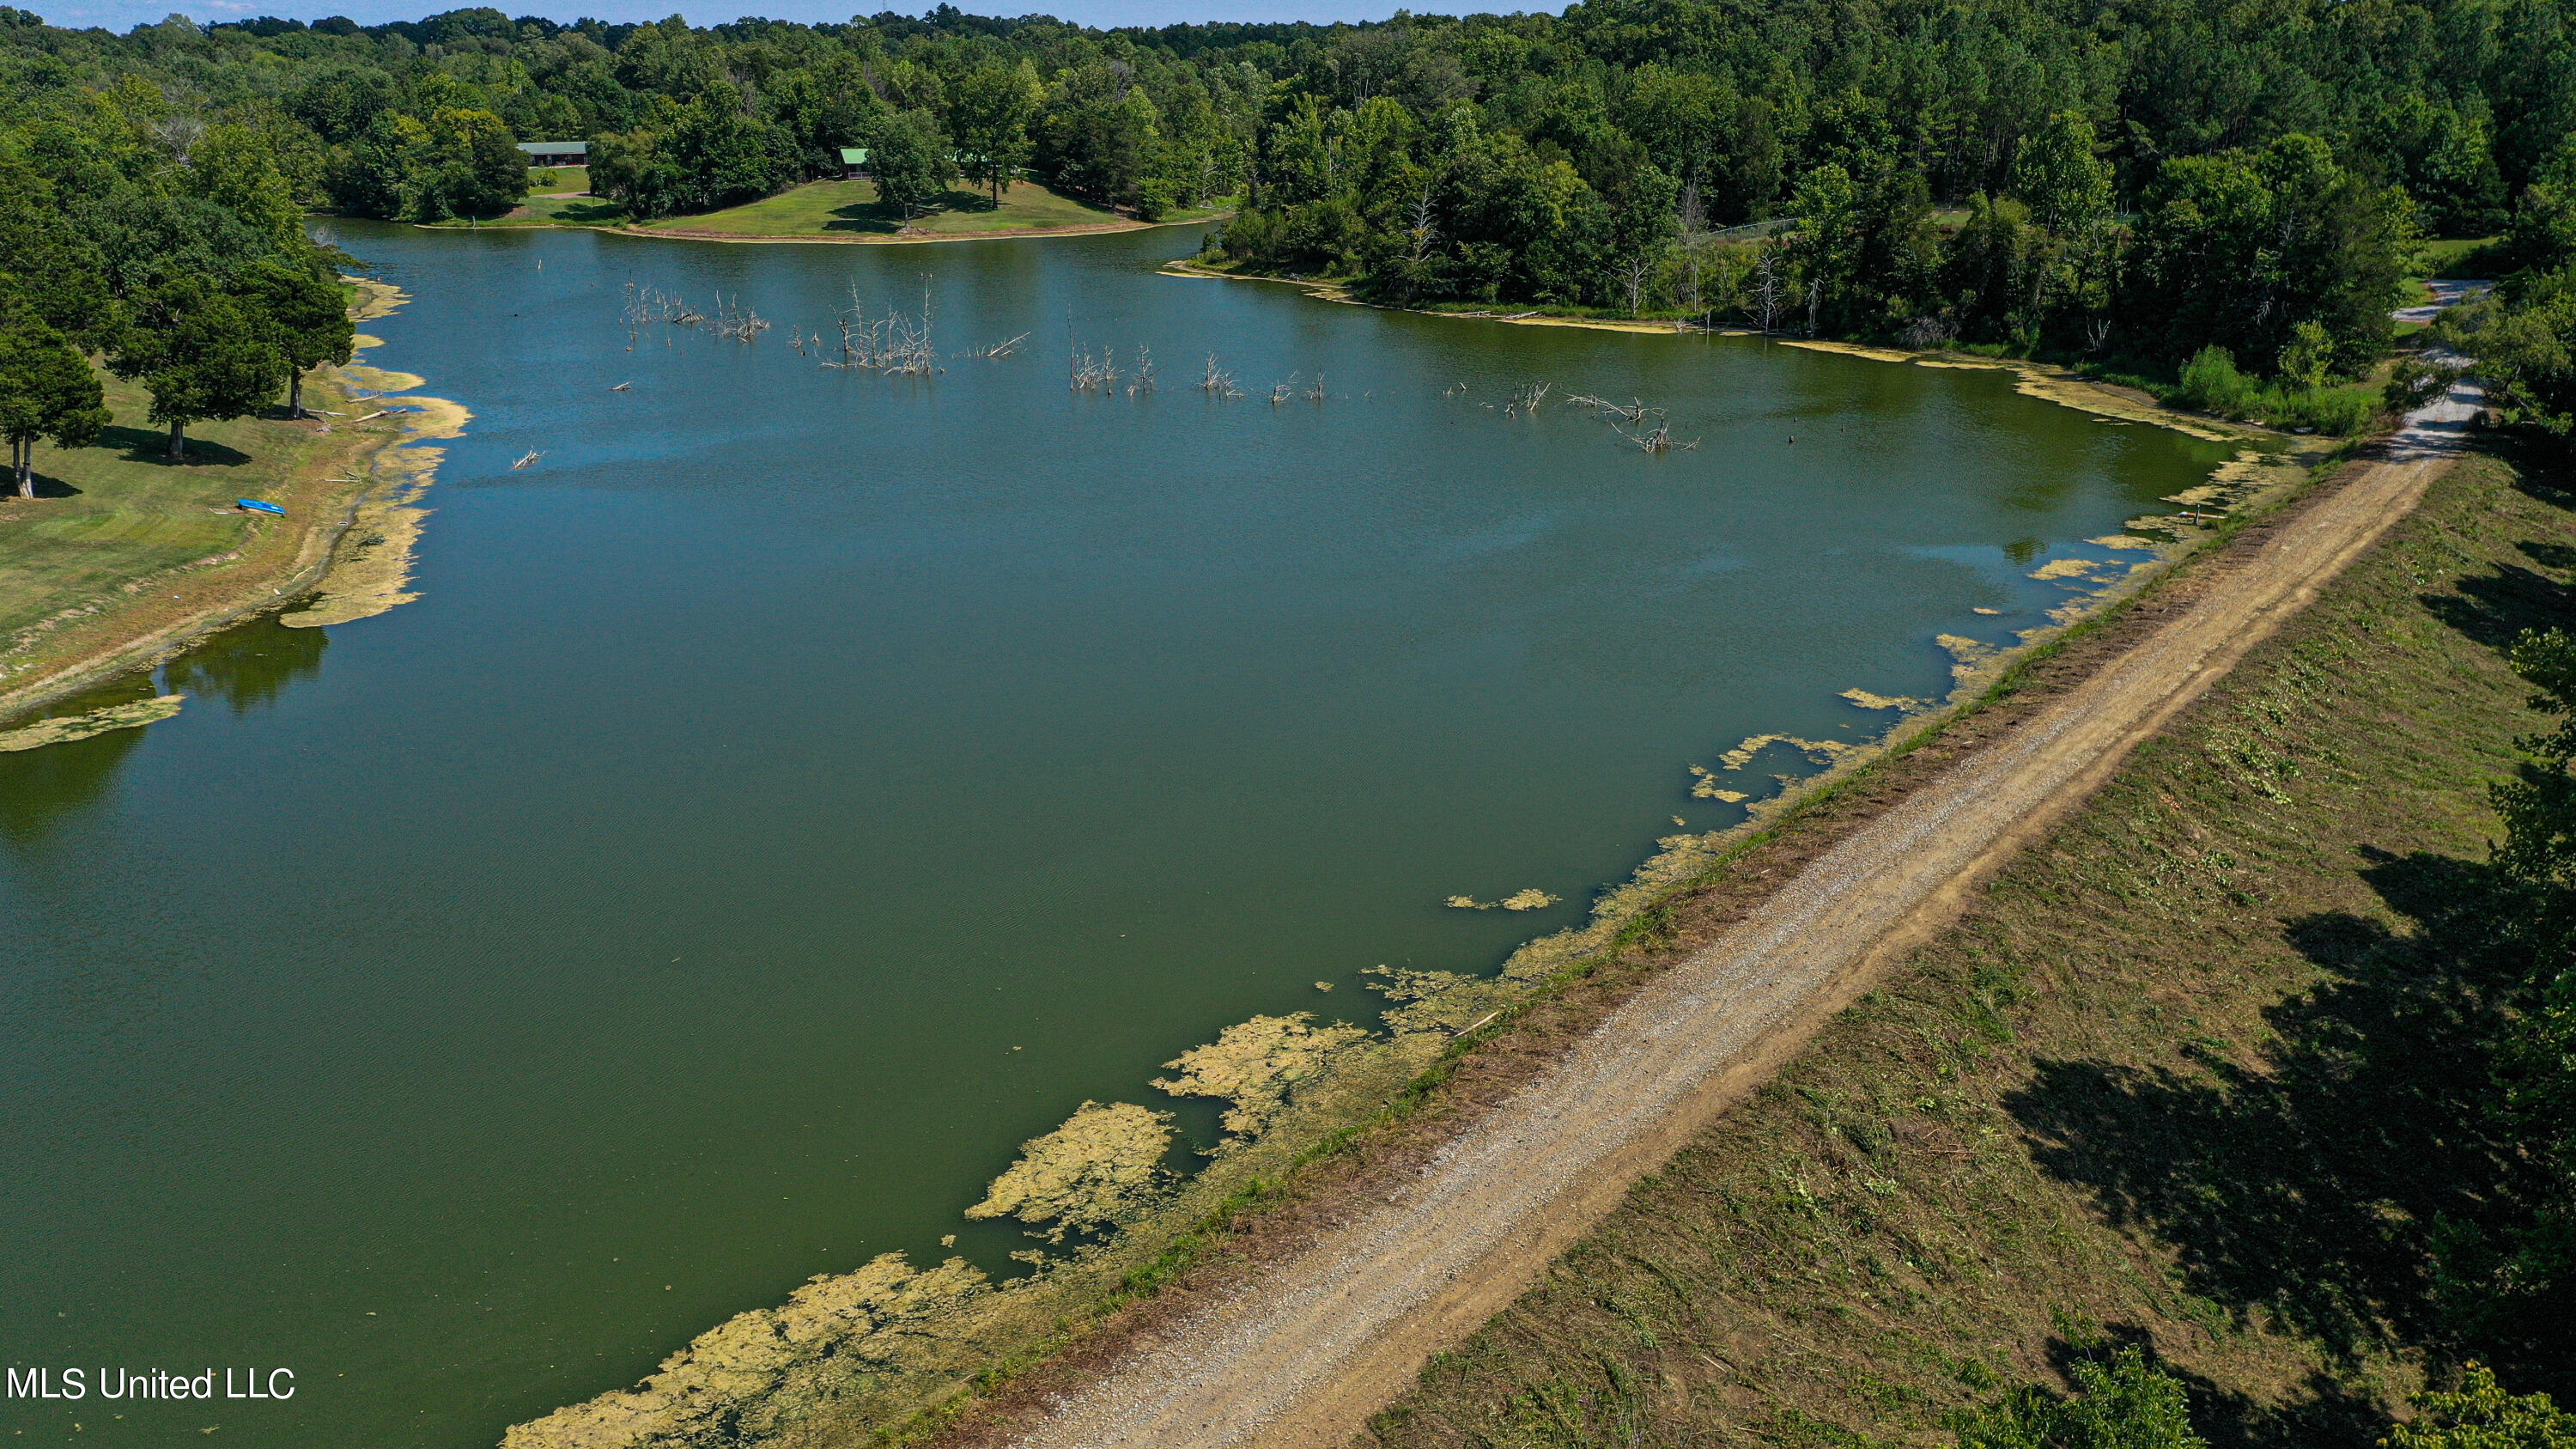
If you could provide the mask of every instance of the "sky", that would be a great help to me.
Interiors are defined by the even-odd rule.
[[[983,5],[960,0],[960,8],[978,14],[1039,12],[1092,26],[1155,25],[1201,21],[1342,21],[1387,18],[1402,0],[991,0]],[[470,4],[471,0],[200,0],[14,0],[58,26],[102,26],[121,33],[137,24],[156,23],[175,10],[203,22],[268,15],[307,20],[342,14],[365,25],[414,18]],[[515,16],[533,14],[567,22],[587,15],[611,22],[656,20],[676,11],[698,26],[723,23],[750,15],[801,22],[837,22],[890,8],[917,14],[930,7],[915,0],[535,0],[482,0]],[[1481,0],[1470,9],[1522,8]],[[1417,11],[1439,8],[1414,0]]]

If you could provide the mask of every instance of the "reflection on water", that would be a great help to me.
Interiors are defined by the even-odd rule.
[[[166,665],[164,675],[166,690],[190,696],[190,708],[206,707],[218,699],[229,703],[235,716],[274,702],[291,682],[316,676],[329,638],[321,628],[289,628],[265,617],[213,635]]]
[[[114,779],[121,763],[143,742],[144,729],[120,729],[81,740],[22,752],[0,753],[0,840],[17,849],[33,849],[50,833],[94,803]],[[110,697],[81,697],[82,711],[149,695],[149,691],[127,687]]]
[[[220,700],[237,717],[275,703],[291,683],[317,676],[328,639],[325,630],[287,628],[265,617],[216,632],[165,664],[157,688],[150,674],[139,672],[60,700],[40,712],[45,717],[69,716],[174,692],[188,697],[182,711],[210,709]],[[120,765],[142,745],[150,726],[112,730],[89,738],[22,752],[0,753],[0,840],[27,849],[97,800],[116,778]]]

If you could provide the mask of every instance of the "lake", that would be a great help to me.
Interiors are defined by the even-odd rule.
[[[292,1401],[5,1403],[8,1428],[152,1444],[214,1425],[226,1446],[488,1446],[509,1423],[629,1382],[722,1318],[890,1249],[1010,1270],[1017,1226],[960,1217],[1017,1149],[1091,1098],[1177,1107],[1196,1146],[1215,1138],[1215,1103],[1171,1103],[1146,1085],[1165,1061],[1257,1012],[1372,1020],[1371,965],[1493,971],[1521,940],[1569,924],[1676,829],[1725,827],[1743,807],[1692,795],[1689,770],[1756,734],[1862,741],[1893,720],[1838,696],[1946,693],[1945,634],[2009,644],[2074,587],[2028,577],[2205,474],[2225,448],[2020,397],[2005,374],[1890,365],[1733,338],[1509,326],[1335,306],[1285,286],[1158,276],[1197,232],[873,248],[687,244],[569,231],[436,232],[348,223],[337,238],[411,296],[368,357],[474,412],[430,492],[411,605],[330,630],[237,627],[162,671],[189,703],[169,722],[0,759],[0,1139],[12,1180],[0,1207],[0,1321],[14,1366],[293,1370]],[[826,368],[792,344],[857,299],[871,316],[929,308],[945,372],[917,379]],[[753,342],[626,314],[628,285],[773,321]],[[1564,397],[1642,398],[1698,449],[1649,456]],[[1152,394],[1070,390],[1071,345],[1159,364]],[[1815,766],[1777,745],[1726,780],[1757,797]],[[1447,908],[1536,889],[1560,902],[1528,912]],[[1246,395],[1213,399],[1196,385],[1212,352]],[[1513,389],[1544,382],[1536,416],[1506,415]],[[1009,358],[964,354],[1025,332]]]

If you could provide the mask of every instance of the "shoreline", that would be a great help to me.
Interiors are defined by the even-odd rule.
[[[279,491],[300,501],[282,533],[268,534],[258,519],[236,548],[185,567],[243,570],[225,573],[206,603],[159,618],[144,613],[31,679],[0,688],[0,724],[42,728],[44,708],[137,671],[152,669],[212,633],[266,613],[308,608],[353,561],[342,546],[371,505],[398,491],[415,498],[434,472],[435,456],[416,469],[403,459],[387,478],[386,463],[430,435],[410,419],[461,426],[465,411],[453,403],[408,393],[421,379],[371,368],[360,356],[381,341],[360,334],[349,364],[317,370],[306,379],[308,413],[334,405],[354,414],[352,391],[373,394],[356,402],[388,402],[400,391],[405,404],[426,410],[351,438],[356,446],[321,446],[284,479]],[[367,278],[349,278],[361,294],[349,314],[359,324],[390,314],[411,300],[396,288]],[[123,591],[133,595],[171,570],[124,582]],[[31,648],[40,627],[22,632],[19,648]],[[372,387],[365,374],[403,385],[387,388]],[[360,429],[345,423],[333,433]]]
[[[1034,240],[1127,233],[1136,231],[1205,224],[1226,219],[1232,212],[1207,216],[1156,222],[1126,220],[1061,227],[1005,229],[977,233],[826,236],[783,234],[745,234],[696,229],[548,222],[495,224],[489,228],[458,227],[441,223],[406,223],[417,229],[445,232],[549,230],[570,230],[648,239],[744,244],[821,245],[891,245],[1013,240]]]
[[[2023,359],[1991,358],[1947,352],[1922,352],[1850,342],[1767,335],[1777,345],[1868,360],[1946,369],[2015,372],[2017,392],[2106,418],[2167,428],[2209,441],[2232,442],[2281,439],[2296,447],[2310,441],[2297,435],[2170,409],[2147,394],[2090,380],[2070,368]],[[1553,326],[1649,335],[1766,338],[1766,334],[1743,328],[1702,328],[1677,321],[1658,322],[1482,312],[1457,313],[1371,302],[1359,298],[1344,284],[1325,280],[1222,271],[1188,259],[1176,259],[1157,269],[1165,276],[1297,286],[1315,300],[1447,320],[1490,322],[1521,326]]]
[[[914,1442],[973,1418],[1025,1374],[1042,1379],[1072,1359],[1089,1359],[1174,1307],[1155,1291],[1220,1252],[1216,1242],[1293,1173],[1339,1171],[1349,1143],[1402,1124],[1459,1065],[1470,1045],[1493,1041],[1609,965],[1678,893],[1827,815],[1945,734],[1973,733],[2043,660],[2116,627],[2141,597],[2208,572],[2183,566],[2224,553],[2244,528],[2277,519],[2336,471],[2332,441],[2232,430],[2220,439],[2249,445],[2168,502],[2224,506],[2226,515],[2206,525],[2178,514],[2133,518],[2127,528],[2167,535],[2147,559],[2069,600],[2007,643],[1953,652],[1952,688],[1944,699],[1868,725],[1867,738],[1827,750],[1823,768],[1747,805],[1744,819],[1714,832],[1662,836],[1630,876],[1600,888],[1585,921],[1522,943],[1494,975],[1412,972],[1389,976],[1383,1031],[1325,1046],[1329,1028],[1290,1017],[1254,1017],[1169,1065],[1267,1051],[1268,1079],[1229,1079],[1219,1097],[1286,1104],[1256,1133],[1232,1140],[1159,1201],[1133,1211],[1107,1239],[1044,1262],[1035,1274],[997,1283],[960,1258],[917,1268],[903,1253],[883,1254],[858,1272],[815,1277],[775,1307],[753,1309],[701,1332],[639,1384],[597,1395],[509,1428],[505,1449],[603,1449],[644,1444],[711,1444],[716,1423],[770,1432],[819,1423],[892,1442]],[[1062,1167],[1084,1138],[1081,1115],[1025,1146],[1022,1162]],[[2107,390],[2081,401],[2025,387],[2016,390],[2086,411],[2132,411],[2139,405]],[[1329,300],[1358,302],[1326,284],[1166,268],[1164,274],[1284,282]],[[1551,318],[1540,324],[1665,333],[1656,325]],[[1740,743],[1745,760],[1775,736]]]

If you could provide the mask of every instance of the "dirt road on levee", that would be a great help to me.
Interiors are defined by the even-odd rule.
[[[1402,1189],[1226,1300],[1170,1328],[1022,1434],[1028,1449],[1341,1445],[1411,1382],[1428,1354],[1457,1343],[1516,1297],[1551,1260],[1731,1102],[1771,1074],[1817,1024],[1851,1000],[1886,967],[1955,918],[1964,893],[2100,783],[2134,747],[2194,699],[2414,505],[2430,478],[2448,463],[2476,394],[2463,387],[2414,416],[2377,462],[2354,469],[2245,559],[2220,561],[2196,605],[2032,717],[1831,849],[1724,935],[1644,988],[1549,1071],[1463,1133]]]

